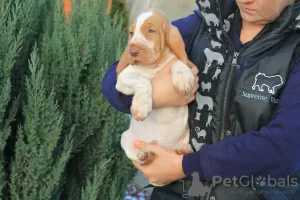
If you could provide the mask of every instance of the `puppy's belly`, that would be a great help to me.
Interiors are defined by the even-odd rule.
[[[148,142],[155,140],[160,144],[165,146],[171,148],[171,149],[180,148],[182,142],[188,142],[188,138],[189,134],[187,133],[188,129],[188,109],[186,105],[181,107],[172,107],[156,109],[152,110],[150,114],[143,122],[137,121],[133,118],[132,118],[130,126],[130,130],[136,139]]]

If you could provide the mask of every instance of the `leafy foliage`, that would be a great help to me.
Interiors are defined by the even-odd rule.
[[[62,1],[44,0],[16,0],[12,1],[0,0],[0,73],[0,180],[0,199],[17,199],[36,200],[53,199],[57,200],[64,199],[80,200],[89,199],[122,199],[129,181],[134,175],[136,171],[120,147],[120,134],[128,128],[129,120],[125,115],[116,111],[106,102],[101,90],[101,81],[105,74],[107,67],[120,57],[126,43],[126,34],[123,27],[123,19],[116,15],[106,16],[105,9],[105,1],[73,1],[70,22],[64,18]]]

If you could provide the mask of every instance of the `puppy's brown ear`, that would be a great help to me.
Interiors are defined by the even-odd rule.
[[[116,71],[117,77],[129,64],[129,56],[128,58],[129,54],[128,56],[129,52],[129,50],[128,46],[127,46],[122,55],[117,66]]]
[[[117,77],[129,64],[129,42],[132,36],[130,35],[132,34],[129,34],[127,40],[127,46],[124,51],[120,59],[116,69]],[[132,24],[130,28],[129,27],[129,32],[133,31],[135,28],[136,24],[134,24],[136,23]]]
[[[166,28],[166,44],[175,55],[186,64],[188,63],[188,57],[185,50],[185,44],[179,31],[174,25],[170,24],[168,24]]]

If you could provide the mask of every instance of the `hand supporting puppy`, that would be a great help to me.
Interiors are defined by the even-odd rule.
[[[160,186],[168,184],[172,182],[180,179],[184,177],[185,175],[182,168],[182,163],[183,155],[178,155],[172,150],[163,146],[153,143],[147,143],[140,141],[136,141],[134,144],[136,148],[142,149],[146,149],[154,153],[155,159],[154,158],[150,164],[150,162],[146,165],[140,165],[137,161],[133,161],[134,166],[144,174],[144,176],[148,179],[150,183],[156,186]]]
[[[152,91],[153,107],[157,108],[161,107],[178,106],[186,105],[194,100],[195,100],[195,94],[199,86],[198,68],[191,62],[189,60],[189,67],[191,67],[193,72],[194,78],[193,90],[189,93],[179,93],[175,86],[174,88],[172,70],[173,65],[178,59],[174,58],[176,59],[171,60],[164,68],[164,69],[157,74],[152,80]]]

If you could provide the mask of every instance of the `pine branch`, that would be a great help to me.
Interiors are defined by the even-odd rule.
[[[24,112],[25,120],[24,125],[19,128],[16,147],[16,152],[15,159],[12,165],[11,183],[10,184],[12,198],[18,200],[37,200],[51,199],[52,192],[59,181],[68,160],[69,160],[72,147],[72,139],[68,138],[64,140],[63,146],[57,146],[62,132],[63,115],[59,112],[57,103],[54,97],[55,95],[53,90],[48,94],[46,94],[43,79],[43,71],[44,67],[39,63],[37,48],[35,47],[31,55],[31,59],[29,62],[29,69],[31,73],[30,77],[26,77],[26,88],[28,98],[24,106]],[[56,151],[58,148],[60,151]]]
[[[9,114],[4,123],[2,127],[1,125],[0,135],[1,137],[0,142],[1,140],[0,149],[3,153],[4,146],[7,139],[11,132],[11,124],[15,119],[16,113],[18,109],[19,102],[19,98],[18,98],[14,100],[12,105],[9,111]],[[6,199],[2,193],[3,189],[6,187],[7,179],[7,174],[5,174],[6,170],[4,166],[4,160],[5,160],[3,155],[1,152],[0,157],[0,163],[1,161],[0,168],[0,200],[5,199]]]
[[[11,133],[11,124],[15,119],[16,113],[18,108],[19,98],[16,98],[10,106],[11,97],[10,95],[11,91],[11,87],[10,74],[15,62],[21,47],[22,43],[23,34],[21,30],[16,31],[17,17],[20,11],[20,6],[18,5],[11,9],[12,5],[11,1],[2,1],[0,7],[0,14],[1,12],[0,21],[0,84],[0,199],[6,199],[2,193],[7,183],[7,170],[5,166],[7,160],[4,156],[4,150],[8,138]]]
[[[78,200],[82,198],[97,199],[120,199],[124,193],[128,181],[134,174],[133,168],[120,147],[120,136],[129,124],[124,115],[113,110],[102,95],[100,83],[108,66],[118,59],[126,44],[126,35],[122,26],[123,21],[116,17],[107,16],[105,12],[105,1],[81,1],[73,0],[73,6],[69,24],[65,20],[61,1],[45,0],[20,0],[0,1],[0,147],[0,198],[18,200],[18,199],[35,200],[51,199],[55,200],[66,199]],[[2,153],[11,132],[17,133],[17,140],[15,145],[10,146],[15,154],[5,159]],[[11,166],[9,189],[4,197],[1,192],[7,184],[5,180],[7,175],[3,163],[13,159],[12,163],[4,163]],[[15,116],[18,109],[23,111],[22,115],[16,117],[18,129],[13,126],[11,131],[11,122],[15,120]],[[114,183],[113,188],[107,183]],[[18,95],[17,101],[12,100]],[[19,101],[24,103],[19,107]],[[42,50],[39,54],[37,49]]]
[[[25,87],[25,78],[24,74],[28,73],[28,59],[31,53],[32,49],[31,49],[35,41],[39,40],[40,35],[42,32],[41,30],[43,22],[42,20],[46,18],[46,13],[47,8],[46,3],[49,0],[11,0],[12,4],[9,8],[19,10],[15,17],[16,21],[13,25],[16,32],[22,31],[23,35],[22,34],[22,39],[24,42],[21,48],[15,63],[12,74],[12,96],[16,96],[21,95],[19,100],[23,100],[23,98],[26,98],[24,93]]]
[[[88,96],[83,99],[93,99],[85,115],[80,115],[87,118],[90,114],[89,127],[94,127],[94,134],[89,137],[86,142],[84,147],[76,157],[74,163],[78,166],[77,173],[78,175],[77,184],[83,185],[83,178],[92,176],[91,172],[98,160],[109,158],[113,152],[116,157],[113,162],[109,164],[110,171],[105,177],[104,183],[116,182],[115,186],[117,193],[112,194],[112,188],[111,184],[101,184],[101,193],[98,198],[101,199],[115,199],[125,194],[126,185],[131,177],[133,177],[136,171],[129,162],[117,163],[118,158],[125,154],[120,147],[120,135],[128,126],[128,122],[123,114],[116,112],[107,104],[105,99],[101,93],[99,82],[103,77],[108,66],[118,58],[116,55],[123,51],[126,43],[126,36],[121,24],[116,17],[112,19],[104,16],[101,18],[94,17],[103,12],[99,11],[105,7],[99,3],[94,6],[80,7],[86,14],[85,22],[86,27],[79,30],[78,41],[85,41],[82,52],[84,64],[87,67],[81,77],[81,81],[85,84],[88,90]],[[118,177],[115,172],[115,168],[120,168],[122,171]],[[128,161],[127,157],[122,159],[122,161]],[[100,120],[94,122],[95,118]],[[79,126],[83,128],[86,124]],[[124,171],[126,171],[126,175],[124,177]],[[98,123],[93,125],[93,122]]]
[[[87,184],[84,190],[82,190],[81,196],[81,200],[97,200],[99,195],[101,186],[102,184],[106,184],[108,185],[111,183],[104,183],[104,178],[110,169],[109,167],[108,169],[108,164],[111,162],[112,158],[112,157],[110,158],[105,160],[101,160],[101,163],[98,165],[96,165],[93,176],[93,182],[91,182],[89,178],[87,181]]]
[[[29,69],[31,70],[31,78],[26,80],[26,100],[24,111],[25,123],[19,128],[16,148],[16,157],[13,164],[11,188],[13,199],[59,199],[60,193],[62,199],[70,199],[75,200],[87,194],[93,184],[100,184],[101,191],[95,199],[116,199],[123,195],[128,179],[133,176],[132,165],[118,162],[125,161],[124,153],[120,147],[120,136],[129,124],[124,115],[113,110],[102,95],[99,83],[102,79],[108,66],[118,58],[126,45],[126,35],[122,26],[122,20],[116,17],[112,18],[105,15],[105,1],[79,1],[73,4],[70,24],[65,21],[62,8],[62,1],[48,1],[47,5],[50,12],[43,23],[44,29],[42,39],[39,44],[41,64],[40,70],[32,71],[38,62],[33,53]],[[90,186],[86,186],[86,180],[92,180],[93,172],[99,161],[110,158],[113,152],[116,158],[107,164],[107,170],[99,175],[104,178],[102,182],[90,182]],[[34,30],[38,30],[39,20],[29,23],[29,18],[35,21],[34,15],[30,15],[30,17],[24,20]],[[113,189],[106,182],[114,182],[117,189],[113,196],[109,196]],[[64,143],[71,134],[73,133],[72,148]],[[22,7],[30,12],[34,6],[33,1]],[[117,168],[121,169],[118,178],[114,174]],[[62,119],[59,113],[65,114]],[[42,16],[40,12],[35,17]],[[67,163],[67,170],[63,169]],[[86,188],[82,195],[82,188]],[[58,176],[53,175],[55,170]],[[53,100],[58,100],[54,105]],[[49,144],[46,149],[45,143]],[[97,191],[91,192],[96,195]],[[41,4],[37,3],[41,9]],[[44,8],[40,10],[48,10]],[[29,40],[28,44],[33,40]]]

